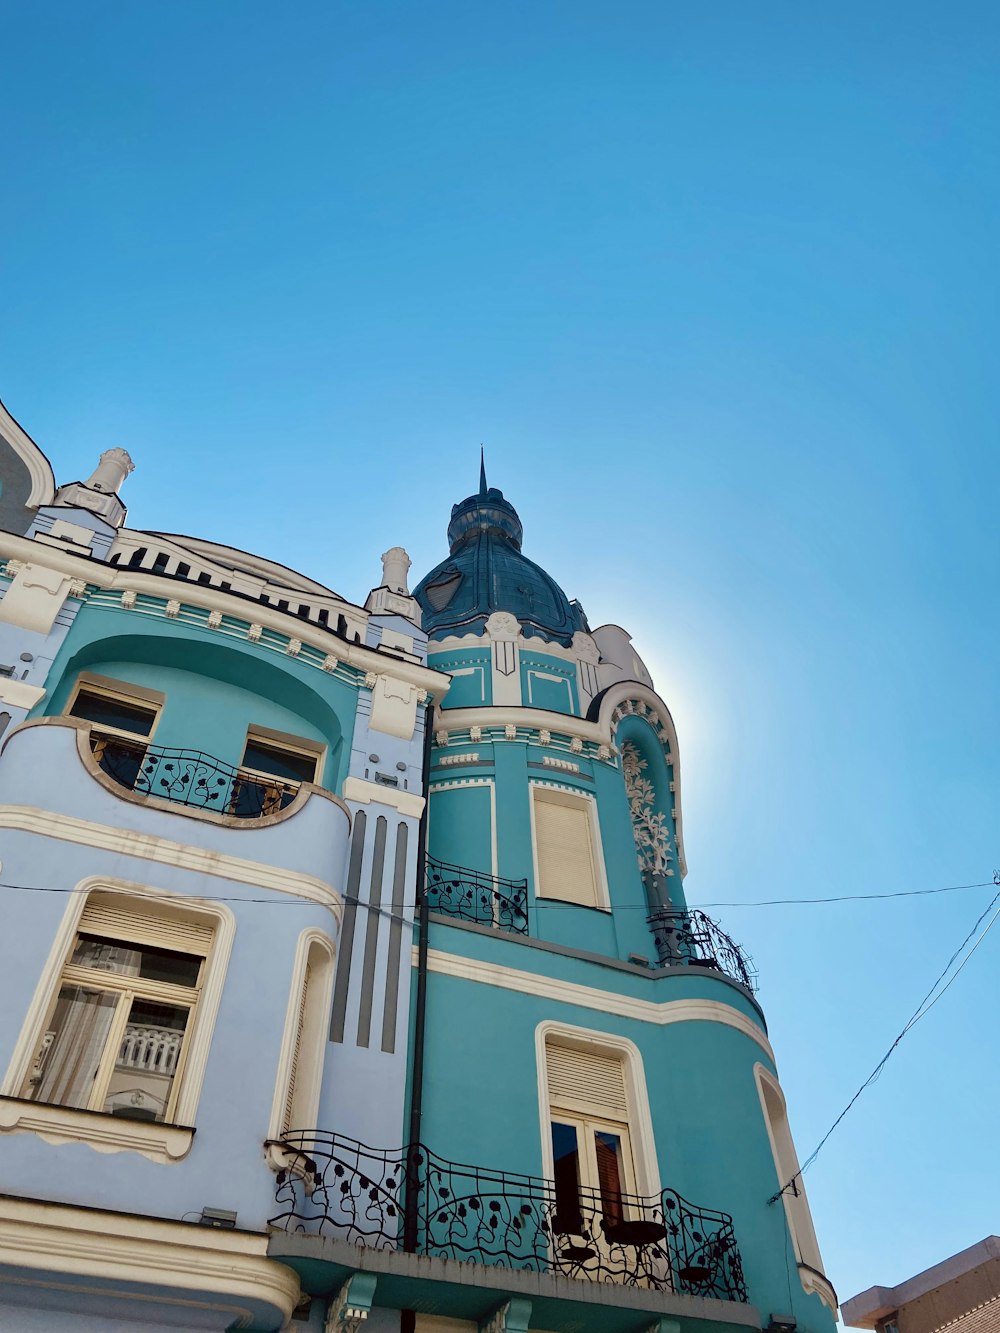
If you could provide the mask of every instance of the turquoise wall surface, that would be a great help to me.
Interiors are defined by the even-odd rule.
[[[114,608],[83,606],[51,669],[48,695],[35,712],[47,716],[63,712],[81,670],[111,676],[165,692],[166,699],[153,743],[160,746],[200,750],[227,764],[240,764],[248,725],[260,725],[316,741],[326,746],[321,783],[332,791],[340,792],[349,761],[358,691],[344,681],[262,646],[222,637],[207,629]]]
[[[773,1064],[757,1042],[731,1026],[711,1021],[684,1021],[661,1025],[627,1018],[601,1008],[579,1005],[432,972],[428,982],[426,1060],[434,1075],[425,1083],[422,1138],[429,1148],[452,1161],[538,1176],[543,1174],[542,1136],[547,1130],[540,1104],[535,1030],[544,1019],[630,1040],[639,1048],[645,1076],[661,1188],[673,1188],[693,1205],[731,1213],[749,1288],[749,1299],[767,1319],[768,1311],[787,1312],[790,1303],[801,1329],[829,1331],[835,1325],[831,1314],[817,1297],[803,1292],[794,1263],[783,1208],[767,1202],[779,1186],[753,1070],[758,1061],[773,1072]],[[595,965],[544,954],[537,964],[545,977],[564,972],[596,990],[644,991],[642,998],[664,1001],[712,998],[747,1013],[755,1008],[742,994],[719,979],[674,975],[656,980],[621,974],[621,980]],[[431,948],[478,949],[482,936],[450,926],[434,925]],[[506,963],[524,968],[539,951],[511,946]]]

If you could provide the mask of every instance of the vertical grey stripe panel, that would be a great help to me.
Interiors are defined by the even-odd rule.
[[[343,1042],[357,912],[356,901],[347,901],[339,940],[338,959],[330,1033],[330,1041]],[[362,862],[364,850],[366,819],[364,811],[355,813],[346,892],[348,898],[357,900],[359,894]]]
[[[379,816],[376,821],[376,827],[368,902],[372,910],[366,911],[364,958],[361,986],[357,1041],[358,1047],[368,1047],[370,1035],[372,1008],[379,933],[382,919],[380,911],[374,910],[381,906],[381,899],[387,829],[386,817]]]
[[[401,822],[397,825],[392,901],[392,917],[389,927],[389,942],[381,1050],[392,1054],[395,1050],[400,961],[402,942],[404,898],[408,829],[405,823]]]

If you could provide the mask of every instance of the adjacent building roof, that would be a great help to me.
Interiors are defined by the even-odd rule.
[[[894,1287],[874,1286],[844,1302],[841,1307],[843,1320],[849,1326],[874,1329],[879,1321],[896,1312],[906,1311],[908,1317],[900,1320],[900,1333],[934,1333],[946,1329],[951,1333],[997,1333],[1000,1328],[1000,1237],[993,1235]]]

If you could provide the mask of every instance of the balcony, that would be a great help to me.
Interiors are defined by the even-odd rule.
[[[647,919],[654,938],[660,964],[664,966],[684,966],[718,971],[737,981],[753,993],[757,988],[757,974],[750,957],[706,914],[698,910],[658,908]]]
[[[425,890],[430,910],[464,920],[523,935],[528,934],[527,897],[527,879],[510,880],[442,862],[428,856],[426,860]]]
[[[278,1165],[276,1199],[280,1211],[268,1221],[273,1230],[331,1237],[374,1250],[404,1250],[456,1262],[547,1274],[576,1280],[743,1303],[749,1299],[730,1215],[693,1206],[671,1189],[643,1199],[608,1188],[563,1190],[543,1179],[448,1162],[418,1144],[393,1152],[376,1150],[337,1134],[293,1133],[269,1147]]]
[[[278,813],[289,806],[300,789],[300,783],[246,769],[235,768],[201,751],[156,747],[92,729],[89,742],[95,759],[102,771],[122,788],[137,794],[154,796],[192,808],[211,811],[243,819],[257,819]]]

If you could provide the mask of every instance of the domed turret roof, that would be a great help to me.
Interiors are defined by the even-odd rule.
[[[433,640],[453,634],[482,633],[487,618],[496,610],[515,614],[526,637],[535,636],[569,645],[575,631],[588,629],[582,606],[568,598],[552,577],[521,553],[522,525],[516,511],[499,489],[486,487],[485,469],[481,467],[479,492],[454,505],[448,529],[450,554],[419,583],[412,593],[421,607],[423,628]]]

